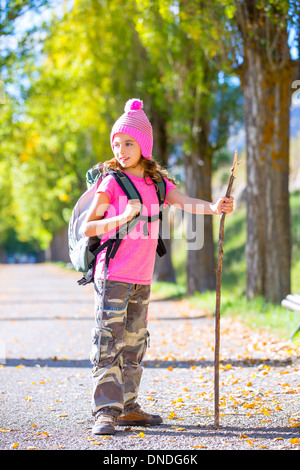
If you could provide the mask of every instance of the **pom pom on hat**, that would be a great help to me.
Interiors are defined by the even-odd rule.
[[[153,138],[152,127],[143,109],[143,101],[136,98],[134,98],[127,101],[124,108],[124,113],[115,123],[112,129],[110,139],[112,148],[113,150],[113,144],[114,136],[118,133],[124,133],[132,136],[138,143],[144,158],[151,159],[152,157]]]
[[[136,111],[140,109],[143,109],[143,101],[135,98],[128,100],[125,105],[124,112],[127,113],[131,111]]]

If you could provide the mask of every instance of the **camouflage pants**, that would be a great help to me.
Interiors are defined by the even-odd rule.
[[[102,408],[112,407],[123,412],[125,406],[129,406],[136,401],[142,373],[141,363],[146,351],[149,334],[147,330],[147,315],[150,292],[150,285],[131,284],[115,281],[106,280],[105,295],[103,291],[103,281],[95,280],[95,311],[96,327],[92,331],[92,347],[90,359],[94,366],[92,373],[93,383],[92,410],[93,415]]]

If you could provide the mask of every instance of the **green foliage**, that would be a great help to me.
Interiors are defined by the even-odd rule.
[[[243,122],[243,112],[240,87],[232,87],[229,78],[235,71],[233,65],[236,58],[241,51],[236,20],[237,3],[226,0],[214,0],[208,3],[201,2],[162,0],[91,1],[77,0],[61,18],[53,14],[50,23],[42,25],[38,34],[33,34],[34,30],[25,32],[17,51],[7,49],[8,54],[3,53],[1,63],[6,82],[14,87],[7,89],[7,103],[0,108],[0,134],[1,200],[0,204],[1,226],[0,243],[4,243],[12,226],[21,241],[35,240],[45,249],[54,234],[66,224],[73,206],[85,187],[85,173],[90,166],[111,156],[109,137],[111,126],[123,110],[123,105],[128,98],[135,96],[143,99],[145,108],[150,117],[156,115],[166,124],[170,149],[180,141],[187,156],[192,152],[199,126],[199,114],[203,115],[210,128],[210,143],[215,169],[229,158],[224,150],[230,126],[236,121]],[[26,9],[47,5],[43,0],[5,3],[6,16],[2,15],[2,34],[12,35],[14,22]],[[270,12],[287,10],[287,2],[276,0],[269,2],[257,2],[258,7]],[[225,78],[219,81],[220,70]]]
[[[67,222],[74,204],[85,188],[85,172],[91,166],[112,156],[109,139],[111,125],[120,114],[126,100],[134,96],[143,98],[147,115],[158,115],[163,122],[168,122],[168,136],[171,144],[177,143],[178,135],[188,153],[193,145],[193,124],[199,103],[207,109],[207,119],[214,122],[212,137],[214,147],[225,145],[231,115],[228,111],[236,101],[237,88],[230,97],[230,88],[226,82],[219,86],[216,49],[207,38],[208,19],[204,16],[190,21],[190,15],[196,12],[183,6],[179,11],[171,1],[103,1],[99,2],[78,0],[60,19],[53,14],[50,24],[42,26],[44,37],[25,32],[19,44],[23,54],[11,53],[5,67],[6,82],[13,84],[18,100],[7,89],[7,103],[1,107],[1,133],[0,154],[3,176],[1,211],[2,217],[1,243],[7,239],[9,231],[13,226],[18,238],[24,242],[36,240],[42,248],[46,248],[55,232],[59,231]],[[24,11],[11,1],[10,5],[17,15]],[[38,6],[44,4],[41,0],[29,4]],[[208,63],[210,72],[206,77]]]

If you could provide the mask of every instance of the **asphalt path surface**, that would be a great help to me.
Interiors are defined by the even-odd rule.
[[[94,436],[91,431],[93,420],[90,407],[91,395],[90,332],[93,327],[93,285],[77,287],[78,273],[46,264],[0,265],[0,450],[99,450],[101,458],[119,458],[119,461],[102,463],[129,464],[120,457],[134,455],[139,460],[130,462],[133,467],[140,460],[155,459],[154,452],[165,451],[177,458],[177,464],[201,463],[199,452],[205,450],[300,450],[299,384],[300,380],[299,350],[289,341],[284,342],[263,331],[251,331],[234,320],[221,319],[220,418],[219,430],[214,427],[214,319],[212,313],[194,309],[184,300],[162,300],[152,299],[149,310],[149,327],[151,342],[144,361],[144,371],[140,392],[139,402],[146,411],[161,414],[164,421],[162,425],[154,427],[118,427],[115,436]]]

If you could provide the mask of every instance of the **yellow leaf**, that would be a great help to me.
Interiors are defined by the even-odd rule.
[[[146,435],[142,432],[140,432],[139,435],[140,438],[144,438],[145,436]]]
[[[33,422],[32,427],[36,427],[38,426],[34,423]]]
[[[59,415],[59,417],[67,417],[69,415],[65,414],[61,414],[63,415]]]
[[[298,444],[299,442],[299,438],[292,438],[294,439],[290,439],[289,442],[292,444]]]
[[[20,445],[17,443],[15,443],[11,445],[11,448],[16,448]]]

